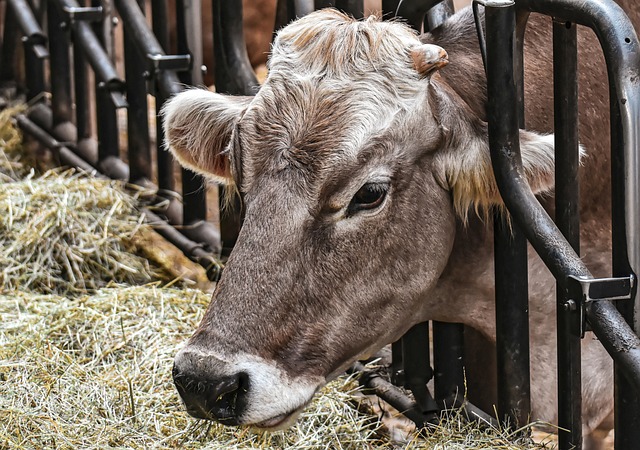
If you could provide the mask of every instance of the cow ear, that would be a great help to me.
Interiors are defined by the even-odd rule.
[[[434,160],[434,173],[439,184],[452,192],[455,210],[462,219],[466,220],[469,211],[472,207],[479,214],[483,216],[494,206],[503,207],[504,205],[496,183],[492,167],[488,139],[487,124],[479,119],[470,110],[466,104],[461,105],[459,97],[453,104],[449,103],[447,108],[438,110],[436,117],[443,133],[443,145],[438,151]],[[519,135],[523,172],[533,192],[537,194],[550,191],[554,186],[555,156],[554,149],[554,136],[520,130]]]
[[[252,97],[230,96],[217,94],[203,89],[189,89],[178,94],[166,102],[161,111],[165,133],[165,145],[183,166],[218,182],[229,183],[233,181],[229,160],[229,154],[232,150],[231,135]]]

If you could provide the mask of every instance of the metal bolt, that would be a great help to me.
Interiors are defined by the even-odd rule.
[[[573,300],[567,300],[562,306],[565,311],[574,311],[577,309],[577,305],[575,301]]]

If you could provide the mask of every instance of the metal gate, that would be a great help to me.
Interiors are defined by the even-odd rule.
[[[479,38],[487,66],[489,134],[496,180],[514,222],[510,227],[501,216],[494,217],[498,368],[498,412],[516,423],[524,423],[530,410],[526,241],[531,243],[558,281],[558,377],[560,449],[581,448],[580,340],[587,326],[591,328],[613,358],[616,369],[616,449],[633,449],[640,440],[640,301],[627,299],[614,306],[611,300],[636,297],[636,277],[640,264],[640,172],[637,125],[640,121],[640,49],[635,31],[620,8],[611,0],[572,1],[567,0],[475,0],[474,9],[483,9],[485,20],[478,20]],[[213,0],[213,30],[201,30],[199,0],[176,0],[176,11],[168,11],[168,0],[154,0],[148,10],[144,0],[92,0],[89,6],[78,0],[5,0],[2,18],[3,32],[0,53],[0,90],[7,99],[24,93],[31,107],[16,119],[22,129],[53,151],[62,164],[74,165],[94,173],[146,185],[157,179],[157,205],[146,213],[161,233],[207,269],[211,279],[218,277],[217,255],[233,245],[241,219],[236,215],[223,216],[220,231],[206,220],[206,199],[201,178],[183,170],[181,190],[174,185],[174,164],[169,153],[162,149],[163,129],[156,122],[156,147],[150,141],[147,94],[155,96],[156,110],[183,86],[202,84],[200,33],[214,33],[215,75],[217,92],[250,95],[260,88],[247,58],[242,29],[242,3],[235,0]],[[579,258],[579,220],[577,210],[577,168],[576,23],[594,29],[606,56],[611,96],[613,183],[613,278],[594,279]],[[556,160],[556,203],[559,213],[554,224],[521,178],[517,129],[524,124],[522,52],[524,30],[530,11],[554,17],[554,65]],[[433,323],[434,370],[430,364],[429,323],[416,326],[393,348],[392,381],[413,391],[415,402],[374,373],[365,371],[361,380],[420,425],[436,419],[437,410],[453,403],[463,388],[463,332],[460,324]],[[382,0],[384,17],[403,16],[415,29],[434,29],[454,11],[451,0]],[[278,0],[275,30],[294,18],[322,7],[334,6],[360,18],[364,14],[363,0]],[[114,63],[113,28],[118,14],[123,26],[125,79],[120,78]],[[127,108],[127,156],[120,154],[117,109]],[[177,55],[168,55],[170,21],[177,31]],[[469,414],[491,420],[485,413],[464,402]],[[433,377],[435,381],[435,402],[425,385]],[[91,124],[92,105],[101,120]],[[89,87],[88,67],[96,81]],[[143,11],[151,11],[151,27]]]

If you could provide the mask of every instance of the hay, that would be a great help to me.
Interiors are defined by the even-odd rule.
[[[24,110],[26,106],[18,105],[6,109],[0,110],[0,183],[11,181],[15,181],[27,175],[29,169],[23,162],[24,157],[22,149],[22,134],[18,128],[14,126],[11,120],[14,116]]]
[[[199,291],[146,287],[105,288],[92,295],[70,300],[64,297],[18,293],[0,296],[0,380],[0,448],[74,448],[93,449],[109,447],[128,448],[292,448],[361,448],[369,443],[376,448],[387,448],[387,443],[378,444],[376,419],[360,414],[353,405],[355,381],[345,378],[330,384],[305,413],[297,425],[286,432],[268,433],[228,427],[190,419],[184,411],[171,381],[172,358],[199,321],[210,296]]]
[[[42,177],[34,177],[33,173],[22,180],[0,184],[0,287],[4,289],[19,289],[58,294],[80,293],[100,288],[111,282],[134,284],[143,284],[155,279],[158,275],[145,259],[132,253],[130,240],[144,220],[136,208],[136,200],[125,192],[115,181],[99,180],[71,170],[61,171],[47,171]]]

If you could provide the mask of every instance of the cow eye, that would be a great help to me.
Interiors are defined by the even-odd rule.
[[[352,199],[348,207],[348,214],[352,214],[364,210],[371,210],[379,207],[383,202],[386,196],[389,187],[387,183],[365,183],[356,193]]]

